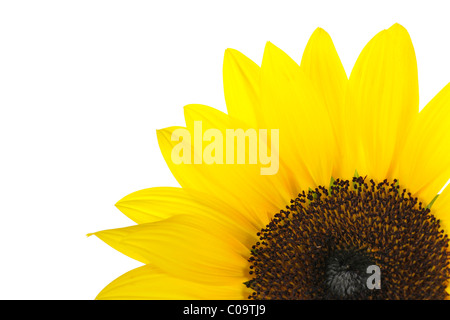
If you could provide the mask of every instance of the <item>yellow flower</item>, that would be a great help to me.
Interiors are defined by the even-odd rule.
[[[329,35],[320,28],[313,33],[304,52],[300,66],[272,43],[267,43],[261,67],[236,50],[226,49],[223,70],[224,89],[228,115],[202,104],[185,106],[186,129],[194,138],[197,124],[201,120],[200,137],[210,128],[225,135],[228,129],[279,129],[279,166],[275,174],[261,174],[261,160],[252,164],[173,163],[173,151],[180,142],[176,139],[178,126],[157,131],[162,154],[181,188],[164,187],[142,190],[126,196],[115,205],[138,225],[93,233],[112,247],[145,265],[129,272],[116,279],[100,292],[98,299],[440,299],[448,297],[448,236],[450,229],[450,187],[437,195],[450,176],[450,85],[446,87],[419,112],[418,77],[415,53],[408,33],[401,25],[396,24],[379,33],[364,47],[348,79]],[[183,140],[189,158],[203,153],[208,143],[196,148],[193,143]]]

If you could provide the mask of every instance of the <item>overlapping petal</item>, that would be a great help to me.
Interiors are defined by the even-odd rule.
[[[185,188],[161,187],[141,190],[128,195],[116,203],[116,207],[120,210],[127,216],[138,224],[149,223],[166,219],[178,215],[191,215],[211,219],[223,225],[227,231],[249,247],[257,240],[256,234],[260,228],[251,219],[222,200],[206,193]]]
[[[236,118],[249,125],[249,127],[256,128],[261,124],[260,101],[261,79],[260,68],[257,64],[238,51],[233,49],[227,49],[225,52],[223,68],[223,82],[225,98],[228,112],[229,115]]]
[[[197,299],[206,300],[212,299],[223,300],[234,300],[246,298],[249,294],[249,290],[239,282],[231,282],[226,285],[208,285],[194,281],[190,281],[172,276],[150,265],[146,265],[130,271],[121,276],[112,282],[101,291],[96,298],[100,300],[193,300]]]
[[[198,190],[211,194],[217,198],[225,201],[234,207],[246,212],[251,219],[259,226],[264,226],[279,209],[287,204],[290,198],[290,193],[277,175],[261,175],[261,163],[249,164],[238,164],[236,160],[235,164],[195,164],[195,159],[189,164],[181,163],[176,165],[172,158],[172,152],[179,141],[176,130],[180,127],[165,128],[158,131],[158,141],[163,155],[174,176],[183,188]],[[201,160],[207,143],[198,149],[196,147],[195,136],[202,138],[207,129],[217,130],[223,138],[225,147],[226,129],[249,129],[242,123],[237,124],[225,114],[212,108],[199,105],[190,105],[185,107],[186,128],[191,134],[191,141],[185,142],[190,150],[193,158],[199,155]],[[196,132],[194,121],[199,121],[202,127],[201,131]],[[245,154],[249,155],[249,144],[245,143]]]
[[[272,129],[279,129],[280,139],[280,156],[284,161],[290,171],[291,177],[290,183],[298,190],[306,189],[320,185],[328,185],[337,155],[335,138],[333,134],[330,119],[324,102],[306,74],[301,69],[289,56],[274,45],[268,41],[265,50],[261,70],[261,110],[264,117],[264,125]]]
[[[436,217],[438,219],[441,221],[441,225],[444,229],[445,230],[447,235],[450,235],[450,187],[447,186],[443,191],[437,198],[431,208],[432,212]]]
[[[345,104],[345,96],[348,85],[348,79],[343,66],[338,55],[331,38],[327,32],[321,28],[317,28],[310,38],[303,54],[300,67],[309,78],[323,99],[330,118],[334,136],[338,144],[338,153],[333,170],[333,177],[342,177],[349,173],[352,174],[357,163],[351,163],[356,156],[351,155],[346,158],[350,163],[342,164],[342,155],[344,152],[348,154],[355,153],[355,149],[349,144],[345,134],[350,134],[346,129],[345,124],[348,122],[352,123],[354,121],[347,119],[354,115],[344,112]],[[353,168],[353,171],[345,172],[345,168]]]
[[[402,150],[405,140],[405,136],[418,112],[418,81],[417,66],[414,49],[408,33],[402,26],[395,24],[390,28],[379,33],[366,45],[355,64],[349,79],[349,90],[346,100],[346,107],[344,111],[348,117],[345,126],[349,131],[348,137],[353,148],[360,151],[358,155],[356,168],[349,168],[345,171],[358,170],[359,174],[363,176],[367,175],[376,180],[380,181],[386,178],[393,180],[393,168],[396,164],[394,160]],[[350,159],[344,158],[343,164],[352,163]],[[345,157],[354,155],[344,153]]]
[[[396,175],[400,180],[402,184],[408,187],[411,192],[417,195],[427,204],[432,200],[445,184],[450,177],[450,84],[448,84],[422,109],[413,125],[407,140],[405,147],[399,155],[396,171]]]
[[[186,215],[178,215],[161,221],[122,228],[100,231],[93,234],[112,247],[130,257],[146,264],[150,264],[173,276],[187,280],[200,282],[213,285],[226,285],[231,282],[239,281],[242,283],[248,280],[247,260],[249,256],[249,249],[240,241],[231,235],[223,225],[205,217],[201,217]]]

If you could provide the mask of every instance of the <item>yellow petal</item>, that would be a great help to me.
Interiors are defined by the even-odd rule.
[[[352,117],[352,115],[344,112],[345,95],[348,84],[348,79],[343,66],[337,53],[331,38],[325,30],[317,28],[310,38],[303,54],[300,67],[309,78],[321,96],[322,96],[330,117],[334,135],[341,146],[341,149],[347,153],[355,153],[354,146],[349,145],[344,136],[345,122],[344,118]],[[355,156],[349,156],[345,165],[341,163],[333,168],[333,177],[342,177],[347,174],[340,169],[342,167],[354,167],[349,171],[352,175],[356,165],[347,162],[353,160]],[[342,160],[342,156],[338,156],[338,163]],[[347,122],[352,123],[351,120],[346,119]]]
[[[94,233],[99,238],[115,249],[130,257],[147,264],[151,264],[174,276],[188,280],[217,285],[225,285],[231,281],[240,281],[244,282],[248,274],[248,265],[249,249],[237,239],[230,235],[223,226],[208,218],[183,215],[177,215],[165,220],[123,228],[106,230]]]
[[[223,81],[224,91],[228,114],[246,123],[253,128],[257,128],[258,124],[258,110],[260,107],[260,70],[259,66],[237,50],[231,49],[226,49],[225,54],[223,68]]]
[[[450,174],[450,85],[449,83],[429,102],[419,114],[413,126],[404,149],[400,155],[397,171],[397,175],[401,183],[408,187],[411,192],[416,195],[427,204],[432,200],[449,179]]]
[[[148,223],[162,220],[177,215],[183,215],[204,216],[224,225],[231,234],[244,243],[250,248],[257,240],[256,234],[259,230],[261,226],[256,226],[240,212],[221,200],[205,193],[184,188],[159,187],[141,190],[128,195],[115,204],[127,216],[138,224]]]
[[[376,180],[393,179],[393,172],[394,160],[402,149],[407,131],[418,112],[418,81],[416,57],[408,32],[399,24],[395,24],[390,28],[379,33],[366,45],[359,57],[352,71],[349,81],[349,89],[346,112],[356,115],[351,119],[356,122],[347,124],[353,134],[355,148],[360,148],[361,152],[358,159],[357,170],[361,176],[368,175]]]
[[[261,104],[265,124],[272,129],[279,129],[280,141],[280,158],[284,160],[288,168],[291,179],[290,183],[297,191],[320,185],[325,185],[329,183],[336,156],[336,144],[327,110],[322,99],[306,75],[294,61],[276,46],[268,42],[265,49],[261,70],[262,77]]]
[[[234,124],[231,118],[224,113],[214,108],[208,106],[197,104],[189,104],[184,107],[184,113],[186,125],[188,129],[193,130],[194,128],[194,121],[202,121],[202,129],[221,129],[232,128]]]
[[[176,138],[174,142],[172,138],[178,127],[173,127],[157,131],[159,145],[167,164],[175,177],[182,187],[205,192],[225,201],[238,210],[245,212],[260,228],[267,224],[271,217],[289,202],[292,197],[279,175],[262,175],[260,170],[263,166],[259,163],[249,165],[249,160],[244,164],[232,164],[226,163],[226,155],[224,150],[222,159],[224,159],[222,164],[206,164],[201,157],[208,143],[203,143],[201,149],[196,150],[196,139],[210,129],[218,130],[222,136],[225,150],[227,129],[240,129],[235,124],[226,114],[209,107],[198,105],[190,105],[185,107],[185,115],[187,128],[191,134],[191,143],[189,148],[193,155],[191,164],[175,163],[172,158],[172,151],[179,142]],[[200,133],[196,132],[194,125],[195,121],[200,121],[202,128]],[[195,156],[200,154],[200,164],[195,164]],[[249,146],[246,142],[245,153],[249,154]]]
[[[450,237],[450,188],[448,185],[438,197],[435,201],[431,208],[431,211],[436,218],[440,220],[441,226],[444,230],[448,237]],[[450,284],[448,284],[446,291],[450,296]]]
[[[193,281],[189,281],[168,275],[152,266],[146,265],[130,271],[121,276],[112,282],[101,291],[96,298],[100,300],[194,300],[198,299],[205,300],[218,300],[227,299],[234,300],[247,298],[250,293],[248,289],[240,282],[236,282],[221,286],[207,285]]]
[[[450,238],[450,188],[448,185],[434,202],[431,209],[436,218],[441,220],[441,225],[445,231]]]
[[[253,223],[253,224],[261,227],[265,225],[267,218],[264,218],[264,214],[267,215],[267,212],[259,210],[256,206],[261,203],[249,201],[247,202],[236,194],[246,194],[241,183],[244,180],[249,181],[242,176],[232,179],[237,174],[227,175],[216,165],[214,169],[212,165],[190,164],[175,164],[172,159],[172,150],[178,142],[172,141],[172,137],[180,127],[171,127],[156,131],[159,145],[164,158],[173,175],[183,188],[187,188],[201,191],[202,190],[212,195],[217,198],[222,199],[234,208],[242,210]],[[189,143],[189,149],[194,150],[193,146]],[[264,200],[262,204],[267,203]]]

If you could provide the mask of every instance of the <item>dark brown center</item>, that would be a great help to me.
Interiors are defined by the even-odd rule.
[[[277,213],[269,224],[258,233],[259,240],[253,247],[250,259],[250,274],[254,278],[245,284],[254,291],[249,299],[443,299],[449,297],[446,292],[449,276],[449,239],[442,229],[440,222],[430,213],[430,209],[425,207],[404,188],[401,192],[397,181],[390,183],[386,180],[377,184],[373,181],[367,182],[361,177],[356,177],[351,180],[336,180],[330,188],[321,187],[299,194],[286,209]]]

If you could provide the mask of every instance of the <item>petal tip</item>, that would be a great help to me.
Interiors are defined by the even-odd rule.
[[[399,23],[395,23],[388,29],[397,30],[407,30]]]
[[[231,57],[239,53],[239,51],[235,49],[231,48],[227,48],[226,50],[225,48],[225,56],[231,56]]]
[[[328,50],[332,46],[334,50],[334,46],[332,40],[330,36],[325,30],[318,26],[312,34],[309,39],[306,47],[305,50],[307,52],[310,50],[314,51],[317,50]]]
[[[273,51],[275,50],[282,51],[282,50],[270,41],[267,41],[266,43],[264,52],[269,51]]]
[[[410,38],[409,33],[405,27],[398,23],[394,23],[388,30],[389,32],[395,34],[406,35]]]
[[[317,27],[314,31],[311,37],[311,38],[315,37],[319,37],[328,36],[329,38],[329,35],[327,31],[320,27]]]

